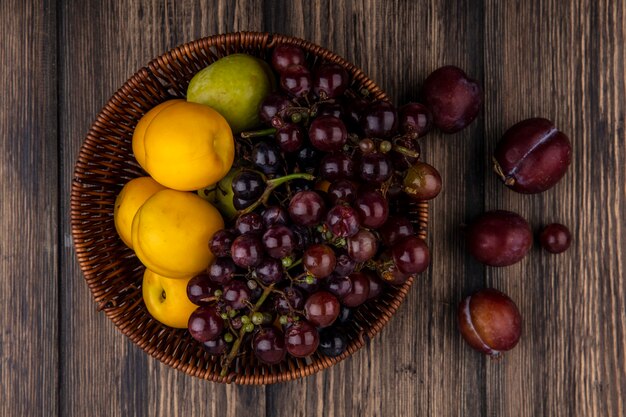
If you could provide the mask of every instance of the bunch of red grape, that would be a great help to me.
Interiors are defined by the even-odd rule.
[[[216,258],[206,273],[191,279],[188,288],[189,300],[200,306],[189,319],[189,333],[211,353],[222,357],[222,373],[226,374],[235,357],[245,349],[254,353],[259,361],[271,365],[281,363],[287,354],[300,359],[316,352],[333,357],[342,354],[350,342],[343,326],[351,320],[354,309],[381,294],[390,285],[400,285],[427,268],[430,261],[429,249],[407,216],[407,206],[410,202],[434,198],[441,190],[441,178],[435,168],[419,160],[420,150],[417,139],[430,131],[432,118],[428,109],[419,103],[410,103],[398,109],[386,101],[371,99],[366,92],[355,88],[347,71],[340,65],[325,61],[310,62],[298,46],[281,45],[272,50],[271,63],[278,76],[280,89],[267,97],[260,107],[260,118],[267,126],[263,130],[242,133],[238,141],[240,161],[232,181],[232,204],[238,213],[235,222],[213,236],[209,246]]]

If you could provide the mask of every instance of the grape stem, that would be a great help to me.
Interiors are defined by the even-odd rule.
[[[239,215],[249,213],[255,210],[259,205],[263,204],[265,205],[274,190],[275,189],[282,184],[295,179],[303,179],[311,181],[316,179],[315,175],[304,173],[294,173],[282,177],[269,180],[265,181],[267,185],[265,190],[261,196],[256,202],[244,209],[239,212]]]
[[[277,130],[276,128],[269,128],[265,129],[260,130],[243,132],[240,134],[242,138],[246,139],[265,136],[269,136],[275,134]]]
[[[232,362],[237,355],[241,346],[241,344],[246,333],[244,329],[245,326],[241,326],[243,327],[239,330],[238,336],[233,345],[228,355],[225,359],[222,364],[222,368],[220,374],[221,377],[225,377]],[[266,300],[269,295],[272,291],[274,284],[272,284],[265,288],[263,292],[255,304],[252,308],[249,315],[252,316],[263,304]]]

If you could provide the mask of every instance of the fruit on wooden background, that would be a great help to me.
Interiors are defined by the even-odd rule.
[[[187,289],[188,283],[191,278],[177,279],[164,277],[146,268],[144,274],[142,284],[142,296],[147,309],[151,316],[163,324],[176,328],[187,328],[190,315],[198,307],[190,301],[187,296]]]

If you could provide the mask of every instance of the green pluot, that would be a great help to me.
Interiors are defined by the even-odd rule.
[[[234,134],[257,127],[260,122],[258,113],[261,102],[273,89],[275,85],[274,77],[267,63],[255,57],[245,54],[233,54],[220,59],[200,71],[191,79],[187,92],[187,101],[208,105],[218,111],[228,122]]]

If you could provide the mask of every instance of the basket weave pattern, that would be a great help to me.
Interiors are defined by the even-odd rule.
[[[259,363],[251,353],[236,358],[229,375],[220,378],[219,359],[208,354],[191,337],[187,331],[168,328],[151,318],[142,301],[141,284],[144,268],[131,250],[124,245],[115,230],[113,216],[115,198],[125,183],[136,177],[146,175],[133,158],[131,145],[132,135],[137,122],[149,109],[168,99],[184,97],[188,83],[195,73],[221,57],[241,52],[267,59],[274,46],[280,43],[293,43],[303,48],[310,58],[335,62],[347,69],[357,90],[366,88],[374,98],[387,99],[386,95],[356,67],[328,50],[300,39],[265,33],[240,32],[204,38],[178,47],[153,60],[129,79],[113,96],[97,116],[84,141],[75,168],[71,194],[71,222],[73,239],[79,264],[96,303],[124,334],[142,349],[164,363],[193,376],[218,382],[232,382],[240,384],[268,384],[303,377],[328,367],[349,356],[364,345],[367,339],[377,334],[397,310],[412,284],[413,279],[358,308],[353,322],[347,329],[351,341],[346,351],[338,357],[332,358],[316,353],[307,359],[289,358],[279,365],[269,366]],[[420,237],[425,238],[428,218],[428,204],[422,201],[408,208]]]

